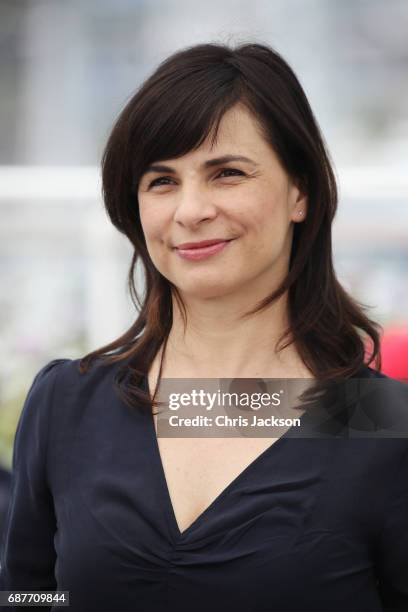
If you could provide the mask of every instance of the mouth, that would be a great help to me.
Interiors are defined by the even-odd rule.
[[[216,244],[229,241],[232,239],[208,239],[210,240],[205,240],[197,242],[190,242],[182,243],[176,246],[175,248],[181,249],[183,250],[201,248],[207,247]]]
[[[195,261],[201,260],[221,252],[231,244],[236,239],[228,239],[224,240],[220,240],[204,241],[200,243],[185,243],[174,248],[178,255],[184,259]],[[192,245],[187,247],[184,245]]]

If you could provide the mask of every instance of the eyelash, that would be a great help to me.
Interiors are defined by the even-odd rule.
[[[162,186],[167,184],[169,183],[158,183],[156,182],[165,179],[172,180],[171,177],[166,176],[162,176],[155,179],[149,183],[148,189],[149,189],[154,186]],[[239,174],[237,175],[240,175],[245,176],[244,172],[241,171],[236,169],[230,168],[225,168],[220,171],[220,172],[218,176],[223,173],[226,172],[234,172]]]

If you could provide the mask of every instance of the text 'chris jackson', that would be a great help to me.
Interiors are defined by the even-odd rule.
[[[300,426],[300,418],[280,418],[273,416],[263,418],[253,415],[251,419],[242,416],[234,417],[229,417],[225,415],[220,415],[214,418],[202,415],[197,415],[193,417],[180,417],[177,415],[173,415],[168,418],[169,425],[173,427],[257,427],[285,427]]]

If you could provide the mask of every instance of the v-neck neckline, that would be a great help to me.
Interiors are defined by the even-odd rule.
[[[164,501],[169,518],[171,522],[171,526],[178,540],[186,538],[194,529],[198,527],[207,516],[219,506],[221,502],[238,484],[273,452],[274,447],[280,447],[283,441],[289,437],[291,432],[302,427],[307,420],[309,412],[306,410],[300,415],[300,426],[293,425],[286,430],[281,436],[272,443],[257,456],[232,480],[222,490],[213,500],[185,529],[181,531],[176,517],[173,504],[170,493],[159,446],[155,425],[153,412],[149,409],[148,422],[149,433],[153,444],[153,459],[156,470],[160,480],[159,486],[164,495]],[[143,385],[145,390],[150,392],[147,373],[143,379]]]

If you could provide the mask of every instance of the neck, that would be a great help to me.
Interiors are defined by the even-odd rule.
[[[177,300],[173,299],[173,324],[169,336],[163,362],[164,377],[178,376],[202,378],[232,377],[251,378],[294,377],[294,378],[313,377],[302,362],[296,348],[293,344],[279,352],[275,348],[282,334],[289,324],[287,313],[287,297],[285,293],[281,298],[263,310],[246,318],[241,318],[244,313],[254,307],[255,302],[252,296],[244,296],[238,303],[235,296],[223,296],[222,298],[203,300],[183,298],[187,314],[187,324],[185,333],[181,314]]]

